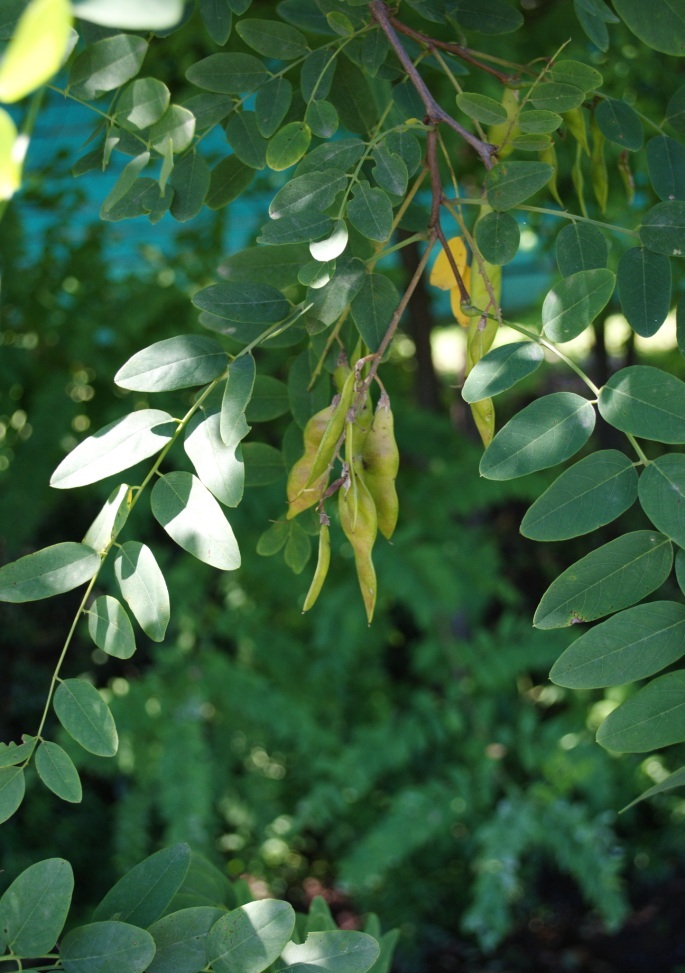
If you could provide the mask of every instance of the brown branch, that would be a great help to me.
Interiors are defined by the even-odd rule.
[[[442,186],[437,155],[437,132],[433,129],[427,132],[427,143],[426,160],[430,174],[432,189],[432,200],[429,227],[441,244],[445,253],[446,258],[454,275],[457,286],[459,290],[461,303],[470,303],[470,296],[464,282],[453,255],[449,247],[441,225],[440,212],[443,199]]]
[[[429,124],[445,123],[464,139],[478,154],[488,170],[492,168],[492,157],[497,147],[480,139],[462,126],[437,103],[400,41],[391,21],[386,7],[382,0],[372,0],[370,7],[372,16],[376,20],[392,47],[425,106],[426,114]]]
[[[517,76],[501,72],[479,61],[469,49],[455,43],[440,41],[410,27],[401,22],[394,17],[390,17],[390,24],[398,31],[426,46],[429,50],[435,48],[443,50],[454,55],[497,78],[502,84],[510,84],[517,80]]]

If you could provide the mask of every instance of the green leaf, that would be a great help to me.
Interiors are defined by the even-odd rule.
[[[182,885],[190,866],[190,847],[184,843],[179,843],[153,854],[127,872],[108,892],[93,913],[93,920],[118,920],[146,928],[159,919]]]
[[[320,970],[329,973],[365,973],[370,970],[380,953],[380,947],[375,938],[364,933],[349,931],[336,931],[310,932],[302,945],[291,942],[287,944],[275,966],[275,973],[313,973]]]
[[[357,330],[371,352],[377,351],[387,331],[400,299],[400,295],[392,282],[384,275],[374,273],[366,275],[361,288],[351,302],[351,313]]]
[[[16,765],[30,759],[36,746],[36,738],[23,733],[22,738],[23,742],[18,745],[13,743],[7,744],[0,744],[0,767],[8,767]]]
[[[390,235],[392,229],[393,215],[391,203],[386,193],[377,188],[369,188],[368,184],[360,183],[356,188],[353,196],[347,206],[346,215],[354,227],[366,238],[378,242],[385,242]]]
[[[308,103],[313,100],[327,98],[331,88],[337,61],[336,52],[326,48],[322,48],[313,51],[309,54],[302,65],[300,73],[300,88],[303,100]]]
[[[6,200],[11,198],[21,185],[22,163],[16,149],[18,137],[18,131],[12,118],[4,109],[0,109],[0,200]]]
[[[300,31],[293,27],[280,21],[258,18],[260,19],[242,19],[236,25],[236,31],[247,45],[265,57],[281,60],[292,60],[305,56],[309,51],[306,39]]]
[[[494,210],[505,210],[510,209],[529,198],[540,189],[545,186],[554,173],[553,167],[547,163],[533,162],[512,162],[507,161],[498,163],[487,175],[485,181],[488,201]]]
[[[457,0],[453,5],[454,15],[466,32],[472,30],[478,33],[489,35],[499,35],[515,31],[524,23],[521,13],[504,0]]]
[[[74,4],[74,13],[77,17],[102,26],[120,28],[131,30],[150,30],[159,31],[171,29],[181,20],[183,13],[183,0],[145,0],[144,5],[137,0],[77,0]]]
[[[676,327],[677,343],[681,356],[685,357],[685,294],[682,294],[676,307]]]
[[[680,135],[685,134],[685,85],[681,85],[673,94],[669,100],[666,111],[666,120]]]
[[[146,166],[150,159],[150,153],[147,150],[131,160],[124,168],[120,174],[112,189],[103,201],[101,209],[101,218],[106,219],[109,212],[121,199],[125,197],[136,181],[139,174]]]
[[[294,928],[295,916],[293,909],[287,902],[263,899],[248,903],[230,912],[220,918],[211,929],[207,941],[207,954],[208,964],[217,973],[234,973],[237,969],[242,973],[261,973],[277,959],[290,939]]]
[[[0,926],[3,940],[12,952],[20,956],[44,956],[52,951],[63,928],[70,907],[74,884],[73,872],[70,863],[60,858],[52,858],[32,864],[18,876],[5,891],[0,901]]]
[[[567,470],[537,499],[524,516],[520,529],[524,536],[540,541],[564,540],[587,533],[614,520],[637,500],[638,480],[634,465],[627,456],[616,450],[601,450],[583,459]]]
[[[372,157],[375,164],[372,170],[373,177],[380,188],[397,196],[402,196],[406,193],[409,175],[405,161],[397,154],[393,153],[387,148],[385,143],[373,150]]]
[[[656,601],[628,609],[599,624],[571,644],[556,662],[550,673],[550,679],[558,685],[578,689],[588,689],[622,685],[650,676],[678,660],[685,652],[685,605],[669,601]]]
[[[281,246],[320,240],[323,236],[328,238],[336,224],[326,214],[303,213],[290,217],[284,217],[276,221],[272,221],[262,226],[257,242],[263,244]]]
[[[310,253],[314,260],[321,262],[327,262],[334,261],[343,253],[347,246],[349,236],[347,226],[343,219],[333,223],[333,229],[329,236],[323,240],[309,243],[309,249]]]
[[[82,799],[82,787],[77,770],[68,754],[57,744],[45,741],[40,744],[36,752],[35,763],[36,770],[43,783],[54,793],[63,800],[72,803],[80,803]],[[3,908],[0,904],[0,914]]]
[[[255,113],[251,111],[240,111],[229,119],[225,127],[226,137],[236,156],[244,163],[254,169],[263,169],[267,161],[267,141],[260,133],[257,125]]]
[[[618,14],[632,32],[649,47],[662,53],[678,56],[685,56],[685,12],[678,0],[652,0],[648,6],[637,0],[614,0],[614,5]]]
[[[18,101],[48,81],[59,69],[66,54],[71,30],[71,9],[68,0],[32,0],[21,15],[11,39],[4,52],[0,68],[0,101],[7,103]]]
[[[25,792],[25,778],[23,768],[17,767],[1,767],[0,772],[0,823],[3,823],[10,818],[21,805]]]
[[[613,294],[616,278],[613,272],[605,268],[580,271],[562,280],[549,291],[544,300],[542,311],[542,322],[545,333],[551,340],[560,343],[571,340],[583,332],[606,306]]]
[[[168,912],[173,913],[183,909],[203,906],[230,908],[236,904],[236,896],[233,885],[229,881],[223,872],[196,852],[191,850],[189,868],[183,883],[169,905]]]
[[[468,376],[462,390],[462,398],[469,403],[492,397],[510,388],[536,370],[544,360],[544,354],[541,347],[536,342],[524,341],[504,345],[490,351],[475,364]]]
[[[298,162],[306,153],[310,143],[312,134],[308,125],[304,122],[293,121],[281,128],[270,140],[266,152],[266,163],[271,170],[278,171],[283,171]]]
[[[657,332],[665,320],[670,310],[671,290],[671,267],[668,257],[643,248],[635,247],[624,251],[620,259],[617,272],[618,292],[622,310],[629,324],[638,335],[648,338]]]
[[[18,603],[39,600],[69,591],[92,579],[100,567],[100,557],[91,547],[73,542],[62,542],[25,556],[0,568],[0,601]]]
[[[163,155],[166,153],[169,142],[173,155],[183,152],[191,146],[195,130],[195,118],[191,111],[184,107],[172,103],[162,117],[151,128],[149,134],[150,143],[153,149]]]
[[[496,435],[484,453],[480,465],[480,474],[489,479],[503,480],[518,477],[537,470],[548,468],[567,459],[579,450],[589,438],[594,428],[595,418],[594,408],[589,401],[574,393],[559,392],[544,396],[530,404],[510,420]]]
[[[293,418],[302,430],[311,416],[328,406],[331,397],[329,377],[324,372],[312,385],[312,375],[316,362],[316,358],[311,350],[307,349],[300,354],[293,362],[289,370],[287,387],[288,391],[289,405]]]
[[[348,132],[365,135],[373,131],[378,122],[378,112],[375,99],[368,79],[362,71],[347,59],[338,57],[335,72],[335,82],[330,91],[328,97],[337,110],[342,125]],[[324,97],[323,92],[317,92],[317,97]]]
[[[251,397],[246,409],[245,415],[248,422],[266,422],[279,417],[289,411],[289,406],[287,386],[279,380],[267,375],[257,375],[255,380]]]
[[[243,162],[233,154],[222,159],[212,170],[205,202],[210,209],[217,210],[224,207],[242,194],[252,182],[255,172],[253,168]]]
[[[565,83],[559,83],[550,81],[539,85],[529,97],[536,109],[560,113],[566,112],[581,106],[585,100],[585,92],[574,85]]]
[[[237,452],[239,440],[227,446],[220,435],[220,412],[207,412],[202,408],[193,416],[187,427],[184,448],[203,484],[226,506],[236,507],[242,499],[244,484],[244,467],[241,455]]]
[[[255,117],[258,130],[263,137],[269,138],[278,130],[290,107],[292,99],[292,84],[285,78],[277,77],[263,85],[258,90],[255,102]]]
[[[159,478],[152,489],[151,498],[151,508],[154,516],[169,535],[179,546],[200,560],[222,570],[236,570],[240,565],[240,555],[237,543],[231,527],[214,497],[194,475],[186,472],[172,472]]]
[[[256,551],[260,556],[270,557],[278,553],[284,546],[289,538],[290,530],[290,523],[282,521],[275,521],[261,534],[257,544]]]
[[[185,77],[193,84],[205,90],[223,94],[236,94],[249,93],[268,80],[269,74],[262,61],[252,55],[244,53],[216,53],[205,58],[188,67]]]
[[[337,111],[331,103],[323,100],[316,100],[309,103],[305,113],[305,122],[310,129],[313,135],[322,138],[330,138],[337,130],[339,126],[339,119]]]
[[[195,294],[192,299],[194,305],[223,319],[238,323],[255,324],[263,326],[275,323],[286,317],[290,309],[289,303],[277,289],[266,284],[254,284],[222,282],[203,289]]]
[[[78,445],[60,464],[51,477],[50,485],[58,489],[68,489],[92,483],[128,468],[160,451],[171,439],[175,430],[172,418],[168,413],[153,409],[143,409],[110,423]]]
[[[595,119],[600,130],[607,140],[631,151],[638,151],[643,145],[643,134],[642,123],[636,111],[626,103],[615,99],[607,98],[598,105],[595,111]]]
[[[682,767],[675,771],[659,783],[648,789],[624,808],[621,813],[627,810],[643,800],[647,799],[685,784],[685,767]]]
[[[233,18],[230,6],[226,0],[199,0],[199,9],[204,23],[213,41],[220,46],[224,45],[230,36]]]
[[[60,958],[65,973],[143,973],[151,962],[155,952],[154,940],[147,931],[127,923],[116,921],[96,922],[71,930],[61,943]]]
[[[463,92],[458,94],[456,99],[459,109],[469,117],[485,125],[496,125],[509,120],[506,108],[498,102],[487,96],[477,93]]]
[[[587,622],[630,606],[643,599],[662,584],[670,572],[673,558],[671,542],[665,536],[652,531],[636,531],[624,535],[604,545],[579,560],[560,575],[546,591],[536,611],[533,624],[540,629],[559,628],[582,622]]]
[[[665,136],[658,136],[647,142],[647,158],[649,177],[655,192],[660,199],[666,201],[674,199],[685,200],[685,147],[678,142]]]
[[[222,909],[206,906],[200,906],[180,910],[165,916],[149,927],[149,931],[155,941],[156,947],[155,957],[148,968],[148,973],[193,973],[207,967],[206,942],[209,931],[215,923],[224,914]]]
[[[182,335],[157,342],[134,354],[116,373],[115,382],[119,387],[139,391],[155,392],[204,385],[216,378],[226,369],[228,359],[221,346],[213,339],[197,335]]]
[[[178,222],[185,222],[194,218],[200,212],[203,203],[210,187],[210,173],[208,164],[202,156],[195,152],[191,152],[175,163],[174,170],[169,179],[169,183],[174,192],[170,208],[171,214]]]
[[[204,132],[223,120],[233,111],[235,103],[234,99],[228,95],[205,93],[200,93],[184,99],[184,106],[191,110],[196,119],[196,130]]]
[[[563,117],[554,111],[542,110],[528,110],[520,113],[518,117],[518,125],[522,132],[534,134],[548,134],[557,130],[561,125],[563,121]]]
[[[269,215],[276,220],[286,216],[291,216],[307,210],[314,212],[326,210],[333,202],[338,193],[344,189],[347,181],[346,176],[338,170],[329,170],[325,172],[309,173],[292,179],[276,194],[269,207]]]
[[[292,285],[298,271],[308,258],[307,246],[302,244],[283,246],[277,249],[260,246],[250,247],[232,254],[222,261],[219,270],[221,277],[231,282],[246,282],[268,284],[280,290]]]
[[[149,638],[158,642],[163,641],[170,616],[169,596],[164,577],[151,550],[145,545],[135,541],[127,541],[118,549],[114,564],[114,572],[122,595],[140,626]]]
[[[69,89],[73,95],[88,100],[93,99],[122,85],[137,75],[141,67],[148,48],[147,42],[142,38],[128,34],[119,34],[94,42],[77,56],[72,65],[69,75]]]
[[[120,659],[128,659],[133,655],[136,649],[134,634],[130,621],[123,607],[116,598],[108,595],[102,595],[95,599],[87,611],[89,634],[96,645],[107,654]]]
[[[668,256],[681,256],[685,254],[685,200],[674,200],[659,203],[649,210],[644,219],[639,231],[642,244],[649,249]]]
[[[359,139],[350,138],[337,140],[317,146],[300,163],[296,171],[298,176],[313,171],[324,171],[330,167],[346,172],[358,161],[364,153],[366,147],[364,142]]]
[[[577,222],[573,222],[562,229],[556,239],[556,258],[561,275],[566,278],[580,271],[598,269],[606,267],[609,249],[607,240],[599,229],[591,224]]]
[[[642,753],[685,740],[685,671],[680,670],[657,677],[610,714],[601,725],[597,733],[597,742],[607,749],[617,752]]]
[[[479,219],[475,227],[475,235],[478,246],[485,260],[493,264],[503,265],[511,261],[515,256],[518,250],[520,241],[520,231],[517,221],[509,213],[492,211]]]
[[[60,722],[69,735],[86,750],[100,756],[114,756],[118,748],[118,737],[112,714],[95,687],[82,679],[72,678],[60,682],[54,697],[54,710]]]
[[[242,446],[243,458],[245,465],[245,487],[251,487],[266,486],[277,482],[285,475],[285,466],[282,453],[274,447],[263,443],[246,443]]]
[[[163,116],[170,104],[170,91],[164,83],[155,78],[142,78],[134,81],[123,90],[117,102],[115,119],[117,124],[122,126],[140,130],[145,129],[157,122]]]
[[[639,479],[639,496],[641,505],[645,513],[657,529],[671,538],[681,547],[685,547],[685,511],[682,506],[685,496],[685,455],[672,453],[661,456],[646,467]]]
[[[574,0],[574,10],[580,24],[587,36],[601,52],[606,52],[609,47],[609,37],[605,19],[588,9],[578,0]]]
[[[365,264],[357,258],[344,258],[337,261],[336,272],[329,282],[309,295],[312,305],[309,312],[315,317],[326,325],[333,324],[351,303],[361,288],[367,277]]]
[[[660,369],[649,366],[628,366],[614,374],[600,392],[598,408],[603,418],[616,428],[633,435],[665,443],[685,443],[685,383]]]
[[[237,445],[249,431],[244,414],[253,392],[256,370],[254,358],[249,354],[239,356],[229,366],[227,383],[224,391],[221,408],[220,425],[220,433],[223,443],[227,446]]]
[[[547,76],[554,82],[573,85],[588,94],[603,85],[604,80],[600,72],[586,63],[573,60],[560,60],[554,62],[552,67]]]
[[[116,221],[133,218],[150,213],[159,199],[160,195],[160,188],[156,181],[147,177],[136,178],[133,184],[124,194],[121,198],[108,209],[101,208],[100,218],[109,221]]]

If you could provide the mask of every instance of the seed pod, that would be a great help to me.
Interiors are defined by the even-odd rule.
[[[312,464],[309,476],[305,486],[310,487],[321,475],[325,473],[335,457],[335,450],[344,429],[346,418],[354,397],[355,376],[352,371],[346,380],[338,402],[334,408],[319,444]]]
[[[362,452],[363,480],[376,506],[378,528],[388,540],[392,535],[397,523],[399,508],[395,482],[399,466],[399,453],[394,434],[394,422],[387,393],[382,393],[379,401],[371,428],[365,440]]]
[[[309,610],[315,603],[321,590],[329,569],[331,551],[329,526],[325,523],[321,523],[319,538],[318,559],[314,575],[302,609],[303,613]]]
[[[342,392],[345,383],[351,372],[352,371],[346,354],[344,350],[342,350],[339,355],[333,377],[334,383],[338,393]]]
[[[357,479],[357,511],[356,524],[353,525],[352,497],[343,488],[339,492],[339,509],[341,526],[353,549],[357,575],[366,611],[368,623],[371,624],[376,600],[377,587],[375,570],[372,559],[372,551],[377,533],[377,516],[374,500],[360,475]]]
[[[289,508],[286,518],[291,519],[317,502],[325,486],[327,475],[327,470],[305,491],[314,459],[334,410],[333,404],[317,413],[308,420],[304,432],[304,443],[305,451],[302,457],[294,464],[289,473],[287,485],[287,493]]]

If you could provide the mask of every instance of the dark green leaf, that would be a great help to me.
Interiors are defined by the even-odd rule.
[[[643,800],[648,799],[652,797],[685,784],[685,767],[681,767],[672,773],[659,783],[648,789],[624,808],[621,813],[627,810]]]
[[[503,265],[511,261],[517,253],[520,241],[520,231],[517,221],[509,213],[492,211],[484,216],[476,222],[475,233],[476,241],[485,260],[493,264]]]
[[[229,366],[227,382],[222,399],[220,423],[220,430],[221,438],[226,446],[236,445],[242,440],[249,430],[246,422],[244,413],[252,396],[256,372],[255,361],[251,354],[238,356]]]
[[[174,193],[171,203],[170,210],[173,217],[180,222],[184,222],[194,218],[200,211],[210,185],[210,172],[207,163],[203,157],[193,151],[177,162],[169,179],[169,184],[173,187]]]
[[[654,674],[681,658],[685,651],[685,605],[669,601],[656,601],[628,609],[597,625],[570,645],[556,662],[550,673],[550,679],[558,685],[579,689],[599,688],[630,683]]]
[[[199,0],[199,9],[204,23],[213,41],[222,47],[227,41],[230,35],[232,26],[232,12],[227,0]]]
[[[328,405],[331,397],[329,376],[324,372],[312,385],[312,374],[316,359],[309,350],[305,350],[295,359],[290,367],[288,377],[288,394],[291,414],[298,425],[303,430],[310,417]]]
[[[562,229],[556,239],[556,257],[559,270],[563,277],[568,277],[580,271],[598,269],[606,267],[609,251],[607,240],[599,229],[591,224],[577,222],[573,222]]]
[[[150,500],[152,512],[155,518],[178,545],[199,560],[223,570],[236,570],[240,565],[240,552],[232,529],[216,500],[198,478],[188,472],[172,472],[159,478],[153,487]]]
[[[399,303],[400,296],[392,282],[384,275],[373,273],[366,275],[359,291],[351,302],[351,312],[356,328],[371,352],[377,351],[387,331],[394,313]]]
[[[614,273],[604,267],[596,269],[580,271],[562,280],[549,291],[544,300],[542,311],[542,320],[545,333],[553,341],[561,343],[571,340],[583,332],[606,306],[612,296],[616,279]]]
[[[601,450],[581,460],[565,472],[537,499],[524,516],[520,530],[524,536],[540,541],[554,541],[579,536],[611,522],[631,506],[637,498],[637,474],[633,463],[622,453],[616,450]]]
[[[290,523],[283,521],[276,521],[271,524],[269,528],[261,534],[257,544],[256,551],[260,556],[270,557],[281,551],[289,537],[290,529]]]
[[[224,157],[212,170],[206,197],[206,204],[210,209],[219,210],[243,194],[252,181],[255,173],[254,168],[241,161],[237,155]]]
[[[681,56],[685,55],[685,11],[677,0],[652,0],[648,6],[638,0],[613,0],[617,12],[628,27],[641,41],[654,50],[670,55]]]
[[[658,136],[647,142],[647,158],[649,177],[655,192],[660,199],[665,201],[674,199],[685,200],[685,147],[674,140],[665,136]]]
[[[671,538],[681,547],[685,547],[685,455],[670,453],[660,457],[648,465],[639,479],[639,498],[644,511],[658,530]]]
[[[147,128],[159,120],[168,108],[170,101],[170,92],[166,85],[155,78],[143,78],[132,81],[122,92],[116,105],[116,124],[140,130]]]
[[[657,677],[610,714],[601,725],[597,733],[597,742],[605,748],[618,752],[642,753],[685,740],[685,671],[680,670]]]
[[[620,259],[617,272],[618,292],[622,310],[628,322],[636,333],[644,337],[652,336],[659,330],[670,310],[671,288],[671,269],[668,257],[643,248],[635,247],[624,252]]]
[[[187,80],[205,90],[223,94],[240,94],[252,91],[268,80],[269,74],[262,61],[252,55],[243,53],[217,53],[209,56],[190,66],[186,72]]]
[[[208,963],[216,973],[234,973],[239,970],[243,973],[260,973],[273,963],[288,942],[294,928],[295,914],[289,903],[266,899],[249,903],[222,916],[213,926],[207,939],[207,953]]]
[[[573,60],[560,60],[554,62],[552,68],[547,74],[551,81],[559,83],[572,85],[587,93],[591,92],[602,86],[604,80],[600,72],[586,63]]]
[[[93,920],[118,920],[146,928],[162,916],[166,908],[180,888],[187,874],[190,862],[190,847],[186,844],[180,843],[152,854],[129,871],[108,892],[93,913]]]
[[[372,171],[375,181],[381,189],[398,196],[403,196],[406,191],[409,177],[406,165],[400,156],[390,152],[384,144],[373,151],[372,156],[375,164]]]
[[[644,246],[653,251],[668,256],[681,256],[685,254],[685,200],[674,200],[659,203],[648,211],[639,230],[641,242]]]
[[[347,206],[346,215],[354,227],[366,238],[378,242],[384,242],[390,235],[392,228],[393,215],[391,203],[386,193],[377,188],[369,188],[367,183],[358,185],[351,200]]]
[[[118,548],[114,564],[114,571],[121,592],[141,628],[150,639],[161,642],[164,638],[170,615],[169,596],[164,577],[151,550],[145,545],[135,541],[128,541]]]
[[[454,15],[466,32],[472,30],[478,33],[489,35],[497,35],[509,33],[517,30],[524,22],[521,13],[504,0],[456,0],[454,6]]]
[[[308,125],[304,122],[291,122],[279,130],[269,142],[266,152],[266,163],[273,171],[282,171],[297,163],[306,153],[310,143],[312,134]]]
[[[230,908],[236,904],[236,895],[233,886],[222,871],[196,852],[191,850],[189,867],[182,885],[170,903],[167,912],[173,913],[183,909],[204,906]]]
[[[286,317],[290,309],[289,303],[277,289],[266,284],[254,284],[221,282],[203,289],[195,294],[192,299],[195,306],[228,321],[239,323],[268,325],[279,321]]]
[[[157,392],[204,385],[216,378],[224,371],[227,365],[227,356],[219,344],[213,339],[198,335],[182,335],[157,342],[134,354],[119,370],[115,376],[115,383],[123,388],[139,391]]]
[[[0,823],[3,823],[10,818],[21,805],[25,792],[25,778],[23,768],[13,766],[0,768]]]
[[[676,328],[678,349],[679,349],[681,356],[685,357],[685,292],[680,298],[676,307]]]
[[[212,94],[203,92],[185,99],[184,104],[194,115],[196,119],[196,131],[204,131],[224,120],[233,110],[236,103],[230,95]]]
[[[333,324],[350,304],[355,296],[359,291],[366,278],[365,266],[362,261],[356,258],[338,259],[335,274],[329,283],[311,293],[310,297],[312,302],[310,313],[326,325]]]
[[[636,531],[617,538],[582,558],[561,574],[546,591],[535,613],[534,626],[543,629],[559,628],[593,620],[620,610],[639,602],[662,584],[670,573],[673,557],[671,542],[665,536],[652,531]]]
[[[365,134],[371,132],[378,122],[378,113],[375,100],[368,81],[364,74],[346,58],[338,57],[334,84],[329,93],[329,99],[337,110],[342,126],[354,134]]]
[[[148,46],[144,39],[130,34],[118,34],[92,43],[75,58],[69,74],[69,90],[78,97],[88,100],[119,87],[138,73],[143,62]]]
[[[557,130],[561,125],[563,121],[563,117],[554,111],[544,110],[528,110],[522,112],[518,117],[518,124],[521,131],[525,133],[542,134],[548,134]]]
[[[638,151],[643,145],[643,134],[642,123],[636,111],[626,103],[615,99],[607,98],[598,105],[595,112],[595,118],[600,130],[606,139],[630,151]]]
[[[267,163],[267,149],[269,144],[260,133],[257,125],[255,112],[243,110],[232,116],[225,126],[226,137],[236,156],[244,163],[254,169],[263,169]]]
[[[343,173],[335,169],[324,172],[314,172],[293,178],[276,194],[269,207],[269,214],[272,219],[280,219],[286,216],[292,216],[305,211],[320,212],[328,208],[333,202],[338,193],[344,189],[347,181]]]
[[[18,745],[13,743],[8,744],[0,743],[0,767],[11,767],[30,759],[36,746],[37,741],[35,737],[24,734],[22,736],[22,743]]]
[[[456,99],[459,109],[469,117],[485,125],[493,125],[508,121],[507,109],[499,102],[487,96],[477,93],[463,92],[458,94]]]
[[[196,973],[207,965],[206,944],[208,933],[217,920],[222,916],[223,910],[213,907],[201,906],[188,908],[168,914],[148,928],[155,942],[156,946],[155,956],[146,973]]]
[[[0,568],[0,601],[18,603],[39,600],[69,591],[90,580],[100,568],[100,557],[91,547],[73,542],[64,542],[43,549],[23,557]]]
[[[536,109],[560,113],[566,112],[581,106],[585,100],[585,92],[572,84],[553,82],[541,83],[532,94],[530,100]]]
[[[548,468],[569,458],[583,446],[593,431],[595,420],[595,409],[589,401],[574,393],[559,392],[544,396],[527,406],[510,420],[496,435],[484,453],[480,465],[480,474],[489,479],[503,480],[518,477],[537,470]]]
[[[54,696],[54,710],[60,722],[69,735],[86,750],[100,756],[114,756],[118,748],[118,736],[111,712],[94,686],[82,679],[73,678],[61,681]]]
[[[116,921],[96,922],[71,930],[61,943],[60,958],[65,973],[144,973],[155,954],[155,942],[147,931],[127,923]]]
[[[2,940],[12,952],[20,956],[44,956],[52,951],[62,930],[68,914],[74,885],[73,871],[69,862],[59,858],[52,858],[32,864],[16,878],[7,889],[0,900],[0,927],[2,931]]]
[[[282,291],[291,285],[301,267],[308,259],[307,245],[295,244],[276,248],[259,246],[250,247],[230,255],[221,263],[219,270],[220,276],[232,282],[252,282],[268,284]]]
[[[269,138],[278,130],[290,107],[292,96],[292,84],[285,78],[278,77],[259,87],[255,102],[255,114],[257,129],[263,137]]]
[[[400,156],[404,162],[409,176],[413,175],[419,167],[423,155],[423,151],[421,145],[416,137],[409,132],[392,132],[387,135],[382,144],[391,153]]]
[[[267,375],[257,375],[250,400],[246,408],[245,416],[248,422],[266,422],[285,414],[289,409],[287,386],[283,382]]]
[[[82,799],[82,787],[77,770],[68,754],[57,744],[45,741],[40,744],[36,753],[35,762],[36,770],[43,783],[54,793],[63,800],[73,803],[80,803]],[[0,904],[0,914],[3,909]]]
[[[168,142],[171,144],[171,153],[177,154],[185,151],[191,145],[195,129],[195,117],[189,109],[172,103],[160,119],[150,128],[149,137],[151,146],[162,155],[166,154]]]
[[[553,175],[554,168],[546,163],[534,162],[513,162],[505,161],[497,164],[486,176],[486,185],[488,201],[494,210],[507,210],[526,200],[545,185]]]
[[[311,556],[311,542],[309,537],[301,525],[297,522],[291,520],[288,539],[284,549],[284,560],[287,566],[292,570],[294,574],[299,574],[303,571]]]
[[[300,86],[303,99],[308,103],[313,100],[327,98],[334,77],[337,60],[336,53],[328,48],[321,48],[310,53],[302,65],[300,75]]]
[[[317,146],[300,163],[296,171],[298,176],[307,172],[320,171],[326,171],[329,167],[346,172],[361,158],[365,150],[365,144],[359,139],[350,138],[337,140]]]
[[[322,138],[330,138],[337,130],[339,126],[339,119],[337,111],[330,102],[322,100],[316,100],[311,102],[307,107],[305,115],[305,122],[310,129],[313,135]]]
[[[272,221],[262,226],[257,242],[259,243],[279,246],[314,241],[330,235],[334,224],[330,217],[323,214],[303,213],[295,216],[282,218],[276,221]]]
[[[261,17],[257,19],[246,19],[239,21],[236,25],[236,31],[247,45],[265,57],[283,60],[291,60],[302,57],[307,54],[309,50],[306,39],[297,29],[280,21],[266,19]]]
[[[285,467],[282,453],[274,447],[261,443],[246,443],[242,446],[243,458],[245,465],[245,483],[246,487],[266,486],[279,481],[285,475]]]
[[[599,411],[603,418],[616,428],[633,435],[666,443],[685,443],[685,384],[674,376],[652,366],[629,366],[614,374],[600,392],[599,401]]]
[[[666,112],[666,120],[680,135],[685,134],[685,85],[681,85],[674,93],[669,100]]]
[[[531,341],[523,341],[504,345],[490,351],[475,364],[468,376],[462,390],[462,398],[469,403],[492,397],[510,388],[537,369],[544,360],[544,354],[540,345]]]
[[[103,595],[95,599],[87,611],[89,633],[95,644],[107,654],[120,659],[128,659],[133,655],[136,649],[134,634],[130,621],[123,607],[113,596]]]
[[[191,460],[199,478],[215,497],[228,507],[236,507],[242,499],[244,484],[244,467],[241,455],[236,454],[239,440],[229,445],[225,444],[220,433],[221,416],[219,412],[210,412],[200,409],[190,421],[187,427],[184,445],[185,452]]]

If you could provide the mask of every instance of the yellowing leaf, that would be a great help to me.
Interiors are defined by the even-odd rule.
[[[32,0],[18,21],[17,27],[0,65],[0,101],[15,102],[47,82],[58,70],[66,51],[71,28],[71,8],[68,0]]]
[[[479,434],[483,443],[484,447],[488,446],[493,438],[495,425],[495,413],[493,400],[489,398],[471,404],[470,408]]]
[[[454,273],[444,249],[438,255],[432,268],[429,280],[430,284],[444,290],[450,290],[455,287],[456,282]],[[463,278],[467,260],[467,252],[465,244],[461,237],[454,237],[447,242],[449,249],[459,272]]]
[[[17,141],[17,132],[15,124],[6,111],[0,109],[0,200],[10,199],[19,186],[21,181],[22,157],[22,152],[16,150],[22,146]]]

